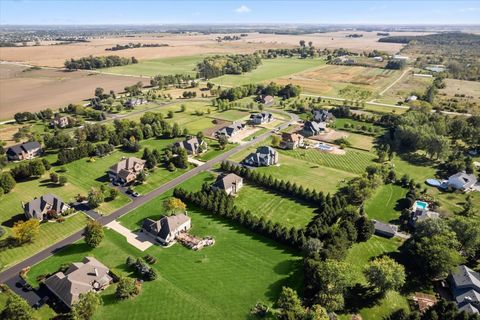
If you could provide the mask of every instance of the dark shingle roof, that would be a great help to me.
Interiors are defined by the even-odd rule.
[[[42,219],[42,213],[47,205],[51,206],[50,210],[54,210],[58,213],[63,211],[62,210],[66,204],[62,200],[62,199],[53,194],[47,194],[37,198],[35,198],[29,202],[25,204],[24,210],[27,215],[32,218]]]
[[[235,184],[239,181],[242,181],[243,179],[237,175],[232,173],[230,173],[226,175],[221,175],[217,177],[217,179],[213,185],[215,187],[225,190],[232,187]]]
[[[38,149],[41,147],[40,143],[36,141],[31,141],[33,142],[27,142],[15,145],[10,147],[7,151],[10,154],[14,154],[19,155],[23,153],[24,152],[30,152],[34,150]]]

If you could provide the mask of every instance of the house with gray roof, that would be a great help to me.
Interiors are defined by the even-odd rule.
[[[208,147],[207,143],[203,139],[199,139],[196,137],[192,137],[183,141],[176,142],[174,145],[174,149],[185,149],[187,152],[187,154],[195,156],[200,154],[206,151]]]
[[[245,123],[237,122],[235,122],[230,125],[222,128],[215,133],[215,135],[217,138],[221,136],[226,136],[224,137],[230,138],[234,136],[240,132],[241,131],[245,129]]]
[[[267,146],[262,146],[258,148],[257,147],[256,151],[248,155],[243,161],[246,165],[259,167],[262,166],[267,166],[274,165],[278,163],[278,152],[271,147]]]
[[[324,122],[306,121],[302,130],[302,134],[307,137],[317,135],[325,131],[326,131],[327,125],[327,124],[328,123]]]
[[[69,204],[64,203],[62,199],[57,196],[53,194],[47,194],[37,198],[35,198],[29,202],[23,205],[24,212],[27,219],[37,219],[41,221],[47,219],[50,211],[55,214],[60,214],[70,208]]]
[[[326,122],[331,121],[334,117],[332,113],[322,109],[314,109],[312,112],[313,120],[316,122]]]
[[[259,125],[263,124],[268,123],[274,120],[273,114],[268,112],[265,112],[264,110],[264,112],[252,114],[250,117],[250,123],[254,124],[255,125]]]
[[[98,292],[106,288],[113,280],[109,273],[110,272],[108,268],[96,259],[92,257],[85,257],[82,262],[72,263],[65,272],[58,272],[48,278],[44,282],[45,286],[69,307],[78,302],[80,294],[85,294],[91,291]]]
[[[148,103],[148,100],[141,97],[140,98],[134,97],[133,98],[129,98],[129,99],[125,101],[124,106],[127,108],[132,108],[138,105],[140,105]]]
[[[41,155],[42,151],[40,143],[36,141],[30,141],[32,142],[27,142],[15,145],[8,148],[6,153],[8,161],[14,161],[29,160]]]
[[[147,233],[153,236],[156,240],[164,245],[170,244],[179,234],[183,232],[187,232],[191,227],[191,221],[190,217],[185,214],[177,214],[175,215],[162,217],[160,220],[153,220],[148,218],[143,221],[142,227],[142,231]]]
[[[140,173],[144,170],[145,162],[147,161],[134,157],[128,157],[130,158],[125,158],[116,164],[110,167],[108,173],[109,177],[111,181],[116,181],[123,184],[127,184],[135,180]]]
[[[470,190],[478,181],[477,177],[473,174],[468,174],[464,172],[459,172],[449,177],[448,180],[447,185],[452,188],[459,190],[466,191]]]
[[[468,312],[474,313],[478,313],[480,306],[480,273],[476,272],[464,265],[460,265],[449,275],[449,281],[452,294],[459,308]]]
[[[243,178],[235,174],[231,173],[224,175],[219,175],[214,183],[213,182],[212,189],[215,190],[223,190],[229,195],[233,195],[237,194],[240,189],[243,185]]]
[[[385,223],[375,220],[373,220],[374,224],[374,233],[377,235],[385,237],[390,238],[394,237],[397,233],[399,228],[395,225]]]

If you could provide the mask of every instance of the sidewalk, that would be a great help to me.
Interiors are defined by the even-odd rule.
[[[131,231],[127,228],[123,226],[115,220],[106,225],[106,227],[113,230],[126,237],[128,243],[129,243],[141,251],[145,251],[146,250],[153,245],[152,240],[148,235],[141,233],[135,233]]]

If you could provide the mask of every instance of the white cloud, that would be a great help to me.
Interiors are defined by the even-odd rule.
[[[461,12],[472,12],[479,11],[480,8],[472,7],[468,7],[470,8],[465,8],[458,10]]]
[[[234,10],[238,13],[247,13],[251,11],[252,10],[248,7],[244,5],[242,5],[236,9]]]

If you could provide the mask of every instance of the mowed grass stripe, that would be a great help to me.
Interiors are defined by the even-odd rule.
[[[304,150],[306,149],[298,149],[294,150],[285,150],[279,151],[290,156],[320,165],[358,174],[365,172],[365,168],[370,165],[375,158],[373,154],[357,150],[350,149],[346,149],[346,154],[342,155],[332,154],[312,149]]]

